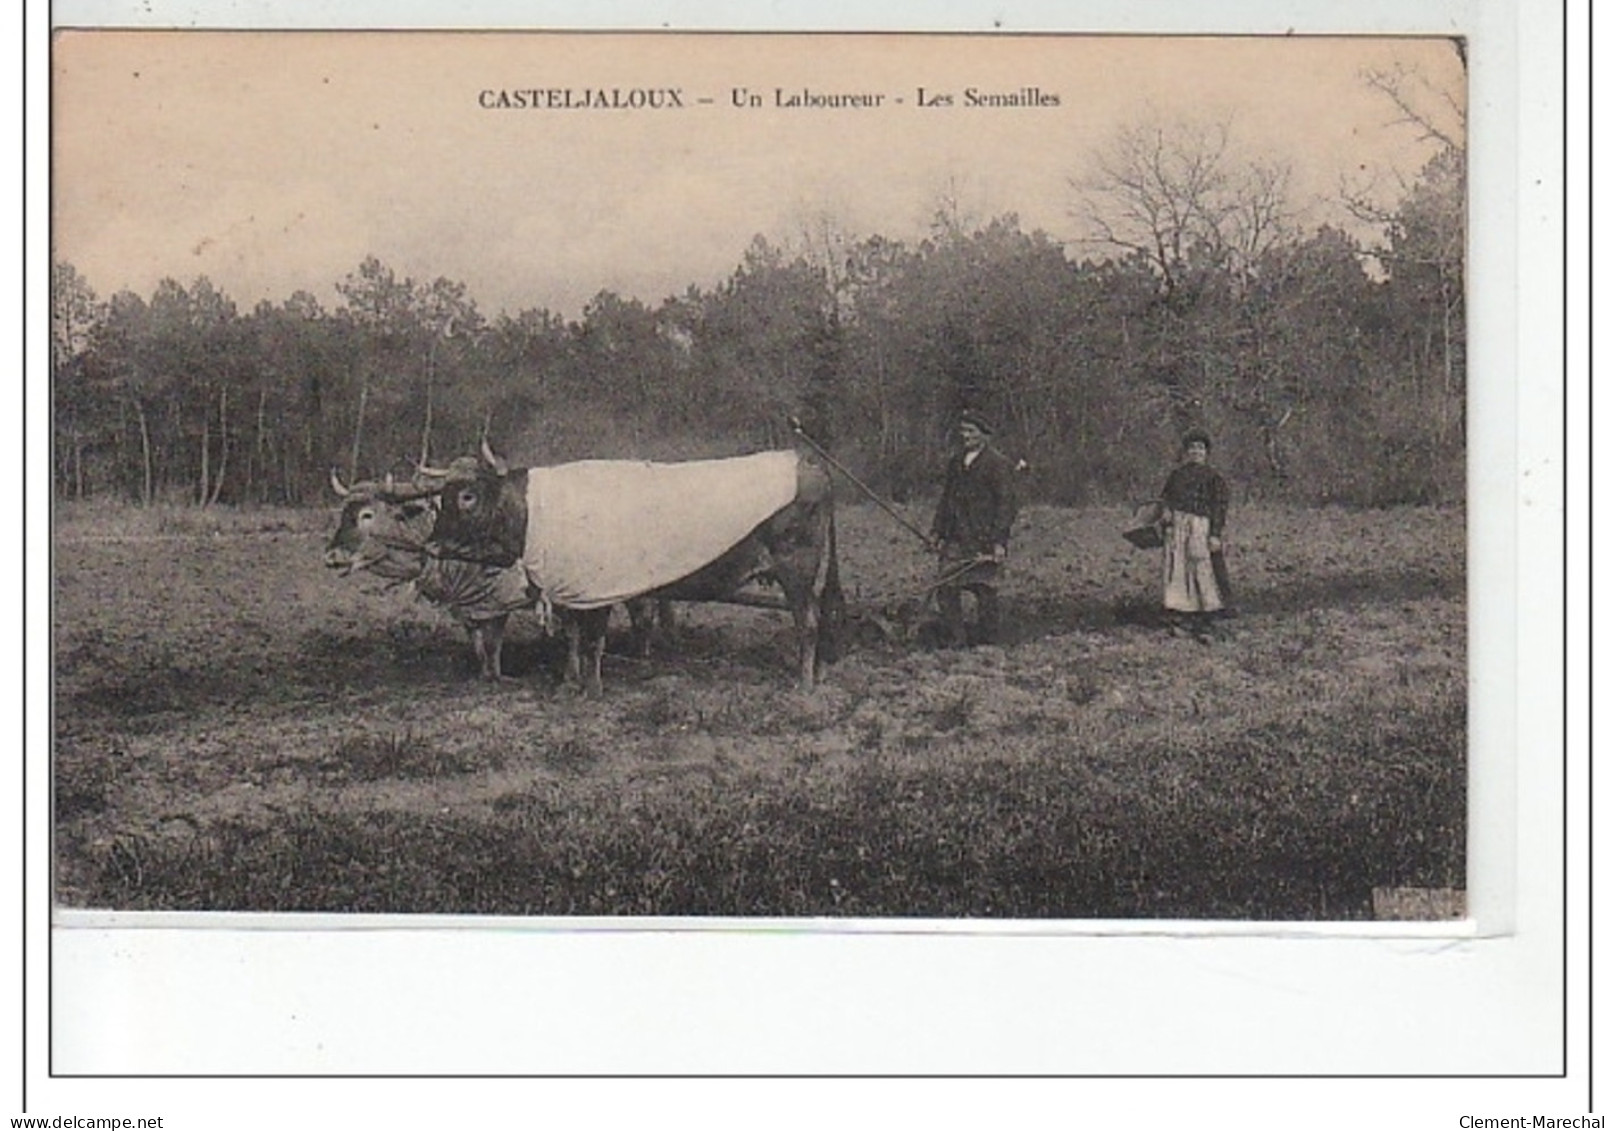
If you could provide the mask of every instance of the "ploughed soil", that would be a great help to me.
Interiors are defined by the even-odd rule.
[[[1210,644],[1169,634],[1155,610],[1159,556],[1125,543],[1126,508],[1028,508],[1019,523],[1003,583],[1006,631],[995,646],[938,649],[926,588],[933,566],[913,537],[874,507],[845,506],[837,517],[850,616],[841,657],[812,694],[794,688],[792,631],[786,613],[728,606],[678,606],[677,628],[638,656],[617,613],[601,699],[586,699],[559,682],[563,646],[526,613],[512,619],[503,685],[483,684],[461,629],[405,589],[327,573],[320,560],[332,513],[266,510],[150,511],[62,506],[54,539],[55,896],[61,906],[133,909],[903,917],[1354,919],[1393,907],[1460,908],[1465,840],[1465,536],[1460,510],[1236,509],[1227,549],[1239,612]],[[1394,888],[1446,893],[1427,900],[1387,898]]]

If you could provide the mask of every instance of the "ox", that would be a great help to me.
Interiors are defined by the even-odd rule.
[[[499,569],[520,564],[551,604],[572,611],[569,673],[584,677],[588,693],[601,693],[600,664],[609,605],[636,597],[743,604],[788,609],[795,624],[798,684],[811,691],[825,663],[832,661],[845,606],[837,567],[832,485],[826,469],[789,450],[731,459],[658,464],[635,461],[586,461],[540,468],[511,468],[483,442],[480,459],[462,458],[445,469],[421,468],[422,481],[441,484],[441,504],[432,541],[434,553]],[[743,592],[753,582],[779,586],[784,601]],[[589,653],[587,673],[580,673],[580,635]]]
[[[327,545],[324,564],[346,576],[363,570],[397,585],[412,583],[421,599],[444,609],[467,630],[483,678],[493,681],[503,679],[502,656],[503,639],[510,612],[536,607],[540,596],[520,567],[505,568],[428,554],[427,544],[437,520],[438,500],[434,490],[395,483],[390,477],[382,483],[363,481],[347,487],[333,471],[330,484],[344,503],[338,526]],[[672,626],[671,604],[633,601],[627,604],[640,652],[648,655],[653,627],[658,619],[664,629]]]
[[[522,571],[430,556],[425,548],[437,519],[437,499],[427,491],[366,480],[347,488],[333,471],[331,485],[344,502],[338,526],[327,545],[324,565],[345,575],[363,571],[396,584],[412,583],[422,599],[444,608],[467,630],[484,679],[495,680],[502,678],[502,644],[510,612],[536,606],[538,598]]]

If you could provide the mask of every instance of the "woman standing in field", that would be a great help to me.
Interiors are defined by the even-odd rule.
[[[1162,491],[1164,539],[1164,605],[1174,635],[1188,628],[1201,642],[1210,642],[1213,615],[1224,610],[1231,599],[1222,542],[1229,504],[1229,490],[1223,477],[1207,465],[1211,440],[1203,430],[1192,430],[1183,437],[1180,465],[1171,472]]]

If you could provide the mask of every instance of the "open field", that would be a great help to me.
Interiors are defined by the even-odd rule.
[[[327,574],[319,562],[332,513],[266,510],[151,511],[59,506],[54,543],[57,902],[78,907],[523,914],[1346,919],[1370,917],[1373,889],[1463,887],[1465,776],[1464,524],[1461,511],[1235,508],[1228,551],[1241,613],[1227,640],[1208,646],[1166,635],[1151,615],[1157,559],[1120,539],[1126,510],[1030,508],[1021,518],[1004,587],[1008,638],[1002,647],[935,652],[900,612],[927,580],[931,565],[911,536],[873,507],[845,506],[839,514],[842,571],[853,615],[845,655],[812,696],[794,690],[786,614],[716,606],[682,606],[678,641],[639,661],[614,639],[601,702],[556,686],[559,645],[518,614],[506,650],[507,686],[482,685],[461,630],[409,592]]]

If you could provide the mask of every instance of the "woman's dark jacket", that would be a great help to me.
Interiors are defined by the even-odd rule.
[[[1170,473],[1161,497],[1169,509],[1207,517],[1210,521],[1210,535],[1221,539],[1229,508],[1229,490],[1223,477],[1203,464],[1184,463]]]

